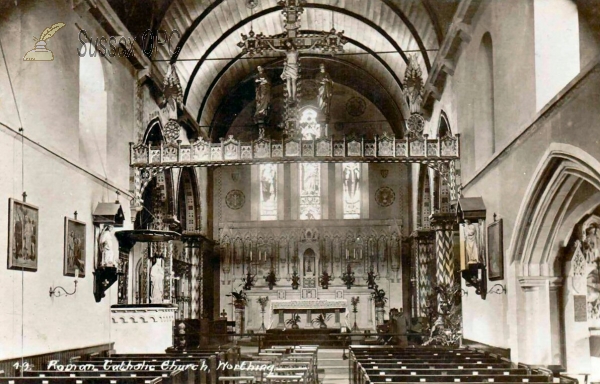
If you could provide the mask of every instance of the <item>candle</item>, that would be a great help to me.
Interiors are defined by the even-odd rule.
[[[77,280],[79,276],[79,269],[77,268],[75,268],[75,279]]]
[[[252,251],[250,251],[250,261],[252,261]]]

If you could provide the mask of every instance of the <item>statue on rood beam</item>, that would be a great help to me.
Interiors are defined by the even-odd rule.
[[[258,74],[255,80],[256,88],[256,98],[255,102],[256,104],[255,119],[259,122],[263,122],[267,115],[270,104],[271,98],[271,86],[270,82],[265,73],[264,69],[260,66],[257,67]]]
[[[329,116],[329,114],[331,103],[331,99],[333,95],[333,82],[331,78],[325,69],[325,66],[322,62],[320,65],[320,71],[317,77],[319,84],[318,101],[318,105],[322,112],[327,116]]]

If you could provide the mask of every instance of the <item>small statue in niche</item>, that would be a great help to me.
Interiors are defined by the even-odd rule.
[[[114,240],[114,236],[112,232],[114,226],[110,225],[106,225],[102,230],[98,238],[98,247],[100,255],[100,267],[114,267],[115,265],[114,254],[113,250]]]
[[[256,120],[261,120],[267,117],[268,110],[270,105],[271,97],[271,85],[262,67],[258,66],[257,68],[258,74],[255,80],[256,85],[255,98],[256,108],[254,116]]]
[[[465,219],[464,231],[465,247],[465,254],[466,260],[468,264],[476,264],[480,262],[479,251],[479,247],[478,224],[472,223]]]
[[[318,102],[319,109],[327,116],[329,116],[329,114],[331,103],[331,99],[333,95],[333,82],[331,78],[325,69],[325,66],[322,62],[320,65],[320,71],[317,77],[319,83]]]

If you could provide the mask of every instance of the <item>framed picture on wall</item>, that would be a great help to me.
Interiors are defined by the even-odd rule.
[[[490,224],[487,228],[488,240],[488,279],[491,281],[504,279],[503,241],[502,218]]]
[[[65,217],[64,224],[64,253],[63,272],[65,276],[75,276],[75,271],[78,270],[78,277],[85,277],[85,266],[86,254],[85,250],[86,240],[86,224],[82,222]]]
[[[39,212],[38,208],[30,204],[10,198],[9,203],[8,258],[8,268],[12,269],[30,271],[37,271],[38,263],[38,242]]]

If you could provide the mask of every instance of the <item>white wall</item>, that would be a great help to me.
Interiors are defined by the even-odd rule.
[[[23,147],[20,139],[13,131],[21,126],[11,92],[4,60],[0,60],[0,168],[0,263],[0,283],[3,291],[0,300],[0,359],[43,353],[106,343],[111,340],[110,305],[117,302],[117,284],[113,285],[101,302],[96,304],[93,294],[93,278],[92,269],[95,246],[92,212],[98,202],[116,200],[115,188],[123,192],[120,199],[125,215],[129,220],[129,198],[125,195],[129,188],[128,143],[133,137],[133,70],[127,61],[117,58],[102,61],[108,98],[104,121],[107,126],[105,174],[83,164],[79,156],[79,86],[78,25],[96,36],[104,34],[87,10],[80,15],[71,8],[71,2],[58,1],[21,1],[5,5],[0,14],[0,34],[26,137]],[[8,227],[8,198],[20,199],[24,189],[27,193],[27,202],[39,207],[38,268],[36,272],[24,272],[7,269]],[[86,223],[86,277],[79,279],[76,295],[50,299],[49,287],[59,285],[71,292],[74,286],[72,277],[63,276],[64,216],[72,217],[78,211],[78,219]],[[34,45],[32,36],[40,36],[43,30],[57,22],[66,23],[47,43],[54,56],[54,62],[26,62],[21,59]]]

